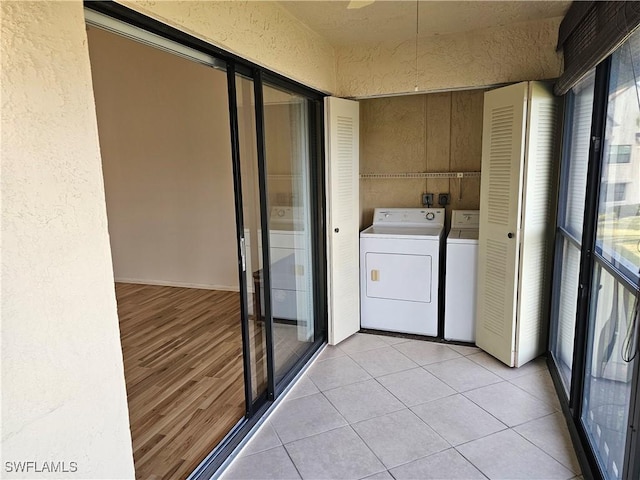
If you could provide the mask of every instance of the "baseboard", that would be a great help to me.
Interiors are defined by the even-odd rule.
[[[163,286],[189,288],[212,290],[226,291],[239,292],[239,287],[231,286],[217,285],[193,283],[170,281],[126,278],[116,277],[115,280],[116,283],[124,283]]]

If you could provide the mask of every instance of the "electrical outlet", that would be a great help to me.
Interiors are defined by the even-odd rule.
[[[439,205],[444,206],[449,204],[450,200],[450,195],[447,193],[441,193],[438,198],[439,204]]]
[[[433,204],[434,196],[432,193],[423,193],[422,196],[422,204],[427,207],[432,205]]]

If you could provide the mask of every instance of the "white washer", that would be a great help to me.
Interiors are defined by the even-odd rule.
[[[471,342],[475,343],[475,326],[477,286],[476,281],[478,250],[479,211],[475,210],[452,210],[451,229],[447,239],[445,281],[445,320],[444,339],[449,340]]]
[[[360,233],[361,307],[361,327],[365,328],[434,336],[438,334],[438,292],[439,262],[445,215],[445,209],[429,208],[375,208],[373,225]]]
[[[269,225],[270,251],[272,300],[272,314],[275,319],[286,320],[305,321],[309,315],[308,300],[309,302],[310,280],[309,273],[312,269],[308,266],[309,256],[306,246],[308,241],[302,218],[302,211],[300,207],[278,206],[272,208],[270,212]]]

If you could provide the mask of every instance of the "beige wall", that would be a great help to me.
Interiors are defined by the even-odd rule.
[[[2,100],[1,125],[2,198],[2,478],[23,478],[27,475],[6,474],[6,462],[22,461],[53,462],[77,462],[76,474],[30,474],[27,478],[133,478],[134,474],[122,358],[107,229],[107,220],[83,13],[81,2],[1,2],[0,1]]]
[[[443,93],[401,96],[360,100],[360,173],[392,173],[480,171],[481,161],[482,115],[484,89]],[[450,193],[452,203],[446,207],[448,220],[452,209],[479,209],[480,181],[476,178],[459,179],[360,179],[360,193],[361,229],[371,224],[375,207],[421,207],[421,195],[425,192],[433,193],[437,204],[437,193]]]
[[[326,92],[336,92],[336,69],[334,49],[328,42],[297,20],[276,2],[260,1],[144,1],[117,0],[122,4],[184,31],[245,58],[307,85]]]
[[[400,44],[386,42],[370,47],[332,47],[328,42],[301,23],[275,2],[239,1],[169,2],[118,0],[125,5],[314,88],[343,97],[363,97],[414,92],[416,80],[415,63],[415,41],[410,40]],[[486,86],[512,82],[555,78],[562,72],[562,58],[556,51],[557,33],[561,17],[503,26],[463,33],[422,38],[418,47],[418,89],[422,92]]]
[[[88,33],[104,175],[114,272],[117,281],[233,290],[238,288],[235,217],[226,73],[96,28],[89,28]]]
[[[558,77],[562,70],[562,58],[556,51],[557,35],[561,17],[450,35],[434,36],[421,39],[418,46],[418,91],[424,92],[486,86],[525,80],[540,80]],[[413,92],[416,85],[415,57],[416,53],[414,39],[400,44],[388,42],[371,47],[344,47],[337,50],[337,96],[363,97]]]
[[[2,462],[27,459],[78,461],[79,478],[133,478],[133,465],[107,227],[106,212],[82,2],[16,2],[0,1],[2,34],[1,39],[2,111],[1,116],[2,216]],[[343,95],[359,96],[414,91],[410,48],[403,45],[396,57],[385,45],[369,51],[344,49],[335,56],[332,48],[277,6],[266,2],[146,2],[134,5],[136,9],[313,87]],[[421,89],[450,88],[556,76],[562,67],[554,47],[558,19],[527,26],[503,27],[485,32],[429,40],[421,50]],[[417,206],[424,185],[400,187],[410,191],[406,204]],[[363,192],[372,198],[374,185],[380,191],[379,204],[386,203],[384,184],[373,183]],[[369,163],[365,153],[363,168]]]

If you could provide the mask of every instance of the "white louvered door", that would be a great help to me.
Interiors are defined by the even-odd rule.
[[[545,351],[547,333],[552,260],[551,249],[553,239],[555,220],[555,165],[559,163],[555,157],[557,133],[557,103],[550,86],[539,82],[530,82],[529,89],[525,159],[524,164],[522,218],[520,241],[521,245],[519,267],[517,321],[515,348],[515,367],[520,366],[533,359]]]
[[[525,141],[528,83],[524,82],[485,93],[484,102],[481,192],[480,212],[476,341],[478,346],[510,366],[515,364],[515,346],[520,224],[522,203],[521,198]]]
[[[359,108],[358,102],[333,97],[325,97],[325,130],[327,161],[327,226],[328,330],[329,344],[335,345],[360,330],[359,249]]]

